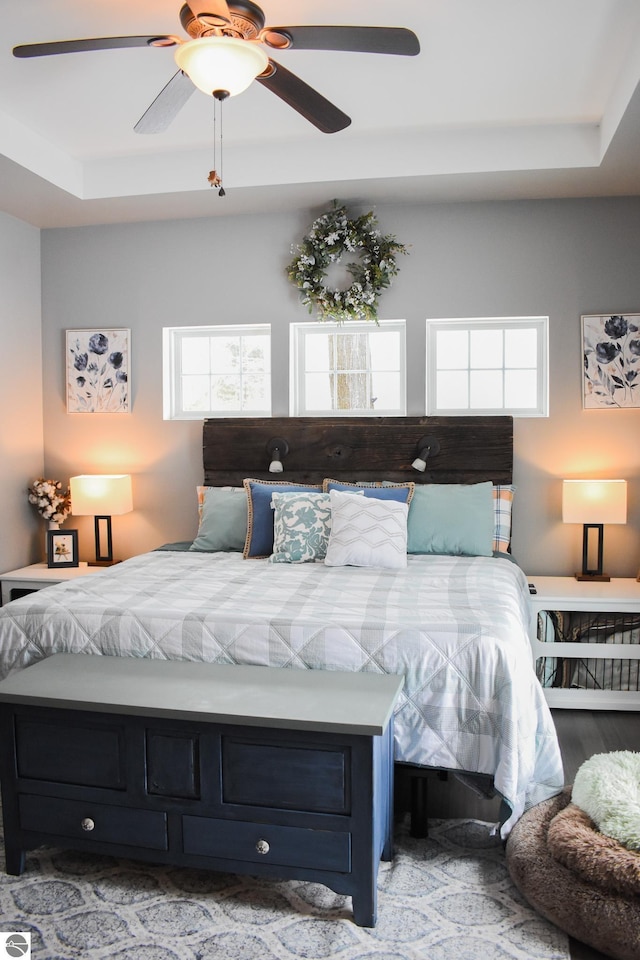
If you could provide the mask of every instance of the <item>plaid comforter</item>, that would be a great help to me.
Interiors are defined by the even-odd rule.
[[[527,584],[523,572],[506,558],[409,556],[407,568],[399,571],[306,564],[272,564],[264,560],[243,560],[240,554],[166,551],[150,552],[89,576],[46,588],[0,607],[0,678],[56,652],[258,664],[267,667],[404,673],[406,683],[395,713],[396,761],[460,771],[490,774],[513,812],[501,829],[504,837],[526,808],[559,792],[563,785],[562,764],[553,721],[533,669],[528,636]]]

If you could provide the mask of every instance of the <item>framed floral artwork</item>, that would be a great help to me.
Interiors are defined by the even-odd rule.
[[[47,564],[49,568],[67,568],[79,566],[78,551],[78,531],[74,529],[68,530],[47,530]]]
[[[583,408],[588,409],[640,408],[640,314],[582,315],[583,383]]]
[[[68,413],[130,413],[130,329],[78,329],[66,331],[66,381]]]

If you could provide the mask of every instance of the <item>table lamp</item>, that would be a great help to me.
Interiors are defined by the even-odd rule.
[[[70,488],[72,512],[74,516],[95,516],[95,561],[90,561],[89,565],[110,565],[116,562],[113,558],[111,517],[129,512],[133,509],[132,502],[131,475],[81,475],[70,478]]]
[[[582,571],[575,574],[576,580],[609,581],[610,577],[603,572],[603,528],[605,524],[625,524],[627,517],[627,482],[623,480],[563,480],[562,517],[564,523],[583,523],[583,542]],[[589,565],[589,535],[591,530],[596,531],[597,562],[595,567]]]

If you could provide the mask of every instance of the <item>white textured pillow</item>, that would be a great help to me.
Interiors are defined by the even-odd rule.
[[[347,565],[399,569],[407,566],[407,525],[408,507],[406,503],[390,500],[380,500],[370,497],[359,497],[352,494],[332,490],[330,494],[331,512],[331,528],[325,561],[325,565],[334,566]]]

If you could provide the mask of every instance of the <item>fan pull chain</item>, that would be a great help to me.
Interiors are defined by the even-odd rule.
[[[222,102],[229,94],[225,91],[219,90],[213,92],[214,100],[214,169],[210,171],[207,179],[211,186],[217,188],[219,197],[224,197],[226,193],[222,185],[223,165],[223,150],[222,111]],[[218,140],[217,131],[217,116],[219,108],[219,140],[220,162],[220,174],[216,171],[217,161],[217,157],[216,144]]]

